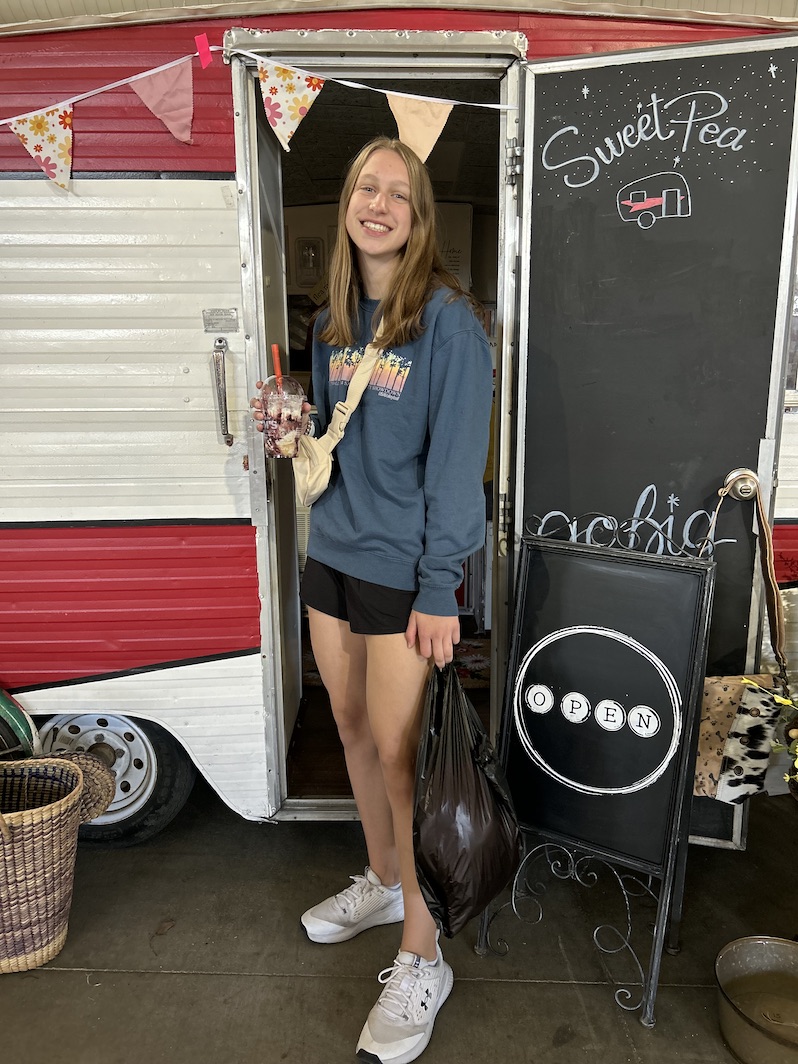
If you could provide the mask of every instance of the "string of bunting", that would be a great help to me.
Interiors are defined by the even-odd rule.
[[[68,189],[71,176],[73,148],[73,112],[75,103],[129,84],[142,101],[178,140],[190,145],[193,114],[193,82],[192,59],[199,58],[203,70],[212,62],[213,52],[222,51],[222,46],[209,46],[206,34],[195,37],[197,51],[151,69],[66,99],[48,107],[0,120],[0,125],[8,125],[46,176],[62,189]],[[284,150],[290,151],[289,142],[328,79],[352,89],[380,92],[385,95],[396,121],[400,139],[425,160],[437,141],[454,106],[460,105],[503,110],[512,109],[508,105],[465,102],[391,91],[346,80],[324,78],[305,70],[265,59],[242,49],[235,52],[256,61],[263,104],[267,119]]]

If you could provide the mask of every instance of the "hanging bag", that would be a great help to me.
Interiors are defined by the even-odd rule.
[[[760,674],[709,677],[705,678],[694,786],[694,795],[713,798],[728,804],[739,804],[764,789],[764,783],[779,717],[790,705],[787,666],[784,648],[785,635],[783,607],[775,575],[772,536],[757,482],[755,493],[760,561],[773,651],[778,668],[778,675]],[[720,500],[713,516],[713,527],[721,505],[735,482],[730,479],[719,492]],[[741,476],[753,477],[750,471],[742,471]]]
[[[297,456],[292,460],[297,504],[308,507],[320,497],[329,484],[332,472],[332,452],[343,437],[346,427],[368,384],[374,367],[383,350],[375,341],[367,345],[363,356],[349,383],[345,399],[336,403],[328,428],[324,435],[318,438],[305,435],[300,437]]]
[[[446,937],[452,937],[483,911],[506,886],[518,867],[521,847],[520,834],[504,774],[476,710],[465,695],[454,665],[450,664],[442,670],[434,669],[427,690],[416,773],[413,832],[417,876],[427,905]]]

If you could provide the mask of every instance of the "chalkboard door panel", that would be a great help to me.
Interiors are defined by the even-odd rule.
[[[659,875],[676,843],[676,832],[692,787],[698,703],[701,692],[715,563],[710,561],[676,559],[623,550],[608,550],[531,536],[523,539],[516,610],[502,728],[502,753],[519,821],[527,829],[541,831]]]
[[[626,545],[664,555],[696,550],[709,533],[710,517],[727,473],[741,466],[757,470],[766,500],[772,491],[791,289],[795,183],[794,143],[797,37],[789,36],[532,65],[527,83],[522,263],[529,306],[522,310],[519,428],[518,530],[544,534],[561,525],[576,542],[605,543],[607,529],[595,515],[634,522]],[[752,503],[726,502],[709,545],[718,567],[708,671],[727,674],[751,667],[754,642],[750,634],[755,546]]]

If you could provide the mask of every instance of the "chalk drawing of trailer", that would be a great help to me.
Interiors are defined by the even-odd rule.
[[[691,213],[691,199],[688,184],[681,174],[674,172],[661,172],[628,183],[617,194],[617,209],[622,220],[626,222],[635,221],[641,229],[650,229],[658,219],[689,217]]]

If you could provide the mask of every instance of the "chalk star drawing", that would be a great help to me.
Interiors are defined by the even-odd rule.
[[[582,89],[581,91],[584,98],[587,99],[588,95],[589,95],[590,91],[587,85],[583,85]]]
[[[679,164],[681,160],[680,156],[678,155],[674,158],[674,162],[673,164],[674,166]]]
[[[778,68],[771,62],[770,66],[768,67],[768,71],[773,79],[775,79]]]
[[[676,506],[680,506],[680,499],[672,493],[667,499],[667,503],[672,513]]]

